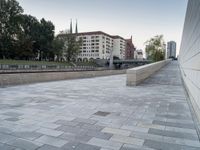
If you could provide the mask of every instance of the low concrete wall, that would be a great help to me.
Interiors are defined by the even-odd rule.
[[[127,80],[126,82],[127,86],[135,86],[139,84],[147,78],[153,74],[167,64],[172,60],[163,60],[165,61],[161,61],[154,63],[142,66],[130,69],[127,70]]]
[[[0,74],[0,87],[10,86],[23,84],[27,84],[40,82],[44,82],[61,80],[74,79],[83,78],[87,78],[101,76],[114,75],[121,74],[125,74],[126,72],[126,70],[106,70],[102,71],[90,71],[72,72],[49,72],[31,73],[23,73],[5,74]]]

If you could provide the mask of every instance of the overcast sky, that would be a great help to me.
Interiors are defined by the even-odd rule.
[[[24,13],[33,15],[40,19],[44,17],[45,19],[50,20],[54,23],[56,33],[69,28],[70,20],[72,17],[75,27],[75,20],[78,19],[78,28],[79,32],[98,31],[103,31],[109,34],[114,35],[119,35],[125,38],[129,38],[133,35],[133,41],[135,45],[138,49],[144,49],[144,42],[153,36],[159,34],[163,34],[165,41],[173,40],[177,42],[178,50],[180,45],[185,15],[186,12],[187,0],[17,0],[24,9]]]

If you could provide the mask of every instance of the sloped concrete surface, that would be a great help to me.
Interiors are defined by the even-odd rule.
[[[184,91],[177,62],[172,62],[162,69],[142,84],[136,87],[126,87],[126,75],[117,75],[113,76],[52,82],[3,88],[0,89],[0,149],[36,150],[154,150],[152,149],[161,150],[200,150],[200,145],[194,123]]]

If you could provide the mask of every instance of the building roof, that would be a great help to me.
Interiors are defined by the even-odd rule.
[[[132,41],[132,35],[130,39],[125,39],[127,45],[131,46],[135,48],[135,46]]]
[[[111,37],[109,38],[119,39],[126,40],[122,37],[117,35],[110,35],[104,32],[100,31],[93,31],[89,32],[83,32],[77,33],[75,34],[79,36],[82,35],[96,35],[100,34],[105,35]],[[59,36],[62,36],[66,34],[64,34],[59,34]]]

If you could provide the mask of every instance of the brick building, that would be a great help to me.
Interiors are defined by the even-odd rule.
[[[130,39],[126,39],[125,41],[126,41],[125,56],[125,59],[134,59],[134,52],[136,49],[132,41],[132,35]]]

